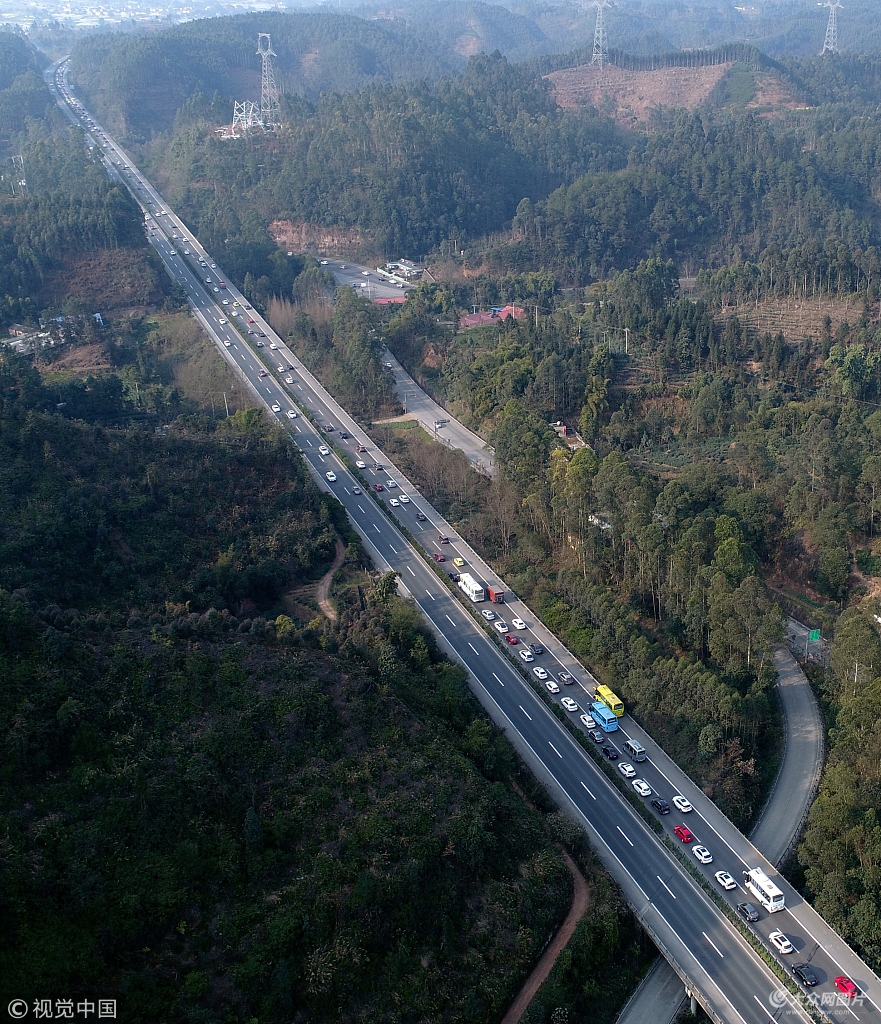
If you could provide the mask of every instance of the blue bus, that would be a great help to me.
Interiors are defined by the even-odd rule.
[[[597,701],[591,705],[591,714],[601,729],[607,733],[615,731],[619,728],[618,721],[618,716],[604,703]]]

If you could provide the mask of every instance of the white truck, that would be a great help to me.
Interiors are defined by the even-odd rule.
[[[476,580],[468,573],[464,573],[459,576],[458,584],[459,588],[466,594],[471,602],[476,603],[483,601],[486,597],[483,585]]]

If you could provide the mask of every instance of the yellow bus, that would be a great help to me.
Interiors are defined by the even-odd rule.
[[[606,705],[619,719],[624,713],[624,704],[608,686],[601,685],[596,688],[596,699]]]

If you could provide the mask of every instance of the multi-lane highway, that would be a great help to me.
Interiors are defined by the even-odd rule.
[[[143,205],[148,236],[170,272],[186,290],[198,318],[223,355],[294,438],[315,480],[340,500],[378,566],[397,570],[403,588],[429,620],[445,650],[466,666],[473,689],[489,713],[561,806],[581,822],[646,928],[715,1020],[739,1024],[809,1018],[706,890],[730,905],[756,900],[742,890],[742,871],[761,864],[785,891],[787,909],[744,927],[776,960],[782,973],[793,980],[790,964],[807,962],[816,973],[818,985],[801,993],[815,996],[819,1011],[836,1020],[880,1020],[881,983],[857,956],[772,869],[715,806],[626,715],[603,745],[622,753],[626,738],[640,740],[648,756],[633,767],[652,792],[643,801],[651,815],[650,799],[684,796],[694,809],[656,816],[660,837],[620,792],[632,784],[615,768],[611,779],[546,704],[569,696],[579,707],[567,715],[574,729],[587,730],[581,720],[596,682],[514,594],[493,608],[519,642],[510,645],[495,627],[477,614],[489,605],[472,606],[451,586],[443,571],[458,557],[476,577],[491,581],[498,578],[461,539],[299,361],[222,272],[122,150],[69,94],[63,63],[47,76],[61,103],[102,148],[109,165]],[[559,694],[536,693],[536,667],[553,679],[565,670],[576,682],[559,686]],[[781,928],[795,946],[792,955],[774,953],[768,935]],[[857,998],[840,997],[833,979],[848,974],[860,989]],[[728,893],[713,878],[719,870],[729,871],[739,886]],[[673,828],[685,823],[695,842],[680,843]],[[714,860],[701,865],[691,851],[706,846]],[[530,643],[540,648],[529,663],[520,657]]]

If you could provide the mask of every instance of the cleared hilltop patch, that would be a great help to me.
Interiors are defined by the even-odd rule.
[[[633,125],[649,123],[655,111],[666,108],[694,109],[702,105],[722,106],[733,105],[768,111],[779,107],[794,108],[798,103],[786,81],[772,71],[753,69],[739,60],[697,67],[667,67],[650,70],[632,71],[609,64],[602,68],[591,64],[558,70],[545,76],[553,85],[557,103],[563,108],[577,110],[592,106],[622,124]]]

